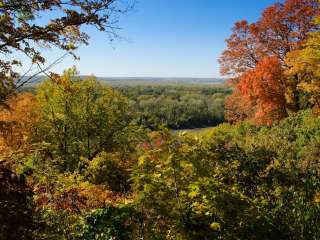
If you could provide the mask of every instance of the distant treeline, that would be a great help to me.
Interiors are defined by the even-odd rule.
[[[231,89],[226,88],[224,85],[211,86],[197,85],[171,85],[165,86],[154,85],[150,86],[126,86],[118,87],[117,90],[119,91],[130,100],[130,104],[137,114],[137,122],[151,129],[156,129],[163,124],[171,129],[192,128],[210,126],[224,122],[224,106],[225,98],[231,93]]]
[[[206,85],[210,87],[214,84],[224,84],[227,80],[224,78],[203,78],[173,77],[169,78],[161,77],[96,77],[97,80],[102,83],[106,83],[106,84],[114,87],[137,86],[151,86],[149,85],[158,86],[165,86],[172,85],[179,86],[183,85],[204,86]],[[20,80],[28,83],[23,86],[31,87],[44,81],[48,79],[46,75],[39,75],[41,76],[34,77],[29,80],[30,76],[25,76]],[[91,76],[83,75],[78,76],[81,80]]]
[[[232,89],[223,84],[209,85],[197,84],[181,84],[163,85],[151,84],[149,85],[125,85],[113,86],[114,89],[118,91],[129,100],[130,109],[134,114],[137,124],[142,125],[152,130],[157,130],[161,126],[167,127],[171,129],[184,129],[199,128],[217,125],[225,121],[224,116],[224,106],[226,97],[232,93]],[[36,93],[36,85],[24,87],[23,92],[29,92]]]

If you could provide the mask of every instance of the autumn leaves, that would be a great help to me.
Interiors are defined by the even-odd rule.
[[[315,80],[306,80],[310,75],[305,72],[310,70],[310,64],[302,64],[315,58],[307,55],[313,52],[309,49],[319,47],[319,22],[314,20],[319,13],[319,2],[311,0],[289,0],[284,3],[277,3],[264,10],[259,20],[255,23],[250,24],[245,21],[236,22],[232,34],[227,40],[227,48],[223,53],[220,59],[222,74],[230,76],[235,88],[234,92],[226,102],[226,115],[230,122],[237,122],[244,119],[248,119],[258,124],[271,124],[282,119],[292,112],[302,109],[308,102],[317,107],[318,96],[316,96],[317,90],[303,83]]]

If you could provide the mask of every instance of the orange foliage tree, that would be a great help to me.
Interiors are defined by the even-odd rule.
[[[242,75],[241,80],[237,86],[237,88],[241,94],[242,98],[242,102],[245,106],[252,105],[255,107],[255,111],[251,111],[248,116],[257,123],[270,124],[276,119],[281,119],[287,115],[285,107],[286,103],[285,94],[286,86],[283,75],[283,71],[278,59],[275,57],[266,57],[259,61],[255,69],[247,71]]]
[[[30,93],[23,93],[9,98],[6,103],[7,107],[2,106],[0,112],[0,121],[1,125],[0,138],[0,159],[5,159],[14,151],[30,151],[31,138],[34,130],[34,124],[38,121],[39,117],[39,112],[38,103],[35,97]]]
[[[237,22],[232,30],[232,35],[226,40],[227,44],[227,48],[223,53],[219,61],[221,65],[221,71],[222,75],[229,76],[234,84],[236,89],[227,101],[226,108],[227,118],[232,121],[238,121],[243,119],[243,115],[259,124],[269,124],[284,117],[291,111],[299,110],[298,91],[297,86],[299,82],[298,78],[288,80],[283,73],[288,67],[285,61],[287,53],[301,48],[307,37],[310,32],[316,31],[318,27],[313,20],[319,12],[319,1],[315,0],[288,0],[283,3],[277,3],[264,10],[261,17],[257,22],[250,24],[246,21]],[[232,106],[232,102],[236,102],[236,106]]]

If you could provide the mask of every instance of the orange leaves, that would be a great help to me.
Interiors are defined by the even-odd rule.
[[[246,73],[242,75],[241,79],[237,87],[243,95],[244,95],[248,98],[260,98],[260,100],[265,101],[272,99],[274,100],[283,94],[285,89],[285,82],[283,78],[283,73],[280,64],[279,60],[275,57],[265,57],[259,62],[254,70],[247,71]]]
[[[288,110],[299,110],[291,106],[298,106],[297,102],[291,101],[298,101],[298,96],[290,96],[298,93],[297,88],[297,84],[290,84],[288,78],[283,74],[288,68],[285,59],[288,53],[301,48],[306,40],[309,32],[316,31],[318,27],[313,20],[319,13],[319,1],[313,0],[288,0],[283,3],[277,3],[264,10],[259,20],[255,23],[250,24],[246,21],[237,22],[232,30],[232,35],[226,40],[228,49],[224,51],[219,61],[221,66],[221,73],[237,80],[234,94],[226,101],[226,114],[228,119],[232,122],[243,120],[244,117],[254,121],[260,124],[270,124],[286,116]]]
[[[257,23],[258,32],[257,37],[257,41],[259,41],[267,54],[271,54],[276,56],[284,63],[285,56],[288,52],[300,47],[307,37],[307,33],[316,29],[316,25],[313,21],[314,17],[319,13],[319,2],[316,0],[288,0],[283,3],[277,3],[269,7],[264,10],[261,17]]]
[[[233,32],[229,39],[226,40],[228,49],[224,51],[219,61],[221,68],[221,73],[224,75],[231,75],[236,76],[246,71],[246,70],[254,68],[256,63],[259,58],[259,52],[256,52],[259,48],[256,46],[257,42],[253,33],[254,33],[256,29],[254,24],[249,25],[247,21],[240,21],[235,23],[235,25],[232,30]]]
[[[57,211],[61,211],[63,210],[72,213],[79,212],[83,210],[88,210],[98,208],[102,208],[108,205],[114,204],[118,201],[123,200],[123,196],[119,193],[115,193],[106,189],[106,188],[100,185],[93,185],[85,183],[80,183],[78,187],[74,187],[60,191],[53,191],[51,194],[52,189],[47,189],[44,187],[39,187],[34,190],[37,194],[36,200],[36,204],[38,208],[51,207]]]
[[[253,106],[249,105],[249,103],[244,103],[242,97],[242,96],[238,89],[235,89],[231,96],[230,96],[226,99],[225,106],[225,116],[228,121],[232,123],[240,122],[241,121],[245,120],[248,116],[252,114],[251,111],[253,111]]]
[[[8,108],[4,108],[0,109],[0,121],[1,125],[0,138],[0,151],[2,156],[9,154],[10,151],[21,150],[27,150],[30,143],[34,125],[38,121],[39,117],[38,104],[36,98],[30,93],[26,93],[11,97],[7,102]]]
[[[242,75],[238,84],[235,92],[227,102],[229,106],[232,101],[238,106],[239,112],[237,112],[243,116],[247,115],[248,118],[259,124],[270,124],[274,121],[280,120],[282,118],[286,115],[285,107],[285,83],[282,69],[279,60],[275,57],[264,57],[257,65],[255,69],[248,71]],[[237,119],[231,119],[234,121]]]

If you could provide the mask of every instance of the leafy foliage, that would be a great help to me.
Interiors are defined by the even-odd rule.
[[[281,239],[315,239],[320,235],[316,227],[319,223],[317,216],[320,210],[317,200],[320,179],[315,167],[315,145],[319,136],[319,117],[314,117],[308,112],[302,112],[296,116],[289,118],[273,128],[257,128],[246,123],[235,126],[223,125],[217,127],[205,137],[199,139],[186,136],[170,137],[161,132],[151,137],[152,141],[144,148],[145,154],[141,156],[134,174],[134,185],[137,192],[137,200],[143,210],[150,229],[156,229],[156,235],[163,234],[162,240],[167,236],[179,236],[183,239],[209,239],[213,238],[222,239]]]
[[[224,86],[213,86],[199,85],[179,86],[170,85],[166,86],[140,86],[132,87],[128,86],[118,87],[118,89],[121,93],[129,98],[131,107],[137,112],[136,121],[145,126],[154,130],[159,128],[159,126],[164,125],[171,129],[192,128],[216,125],[224,121],[224,101],[226,96],[230,94],[230,89]]]
[[[320,34],[319,30],[315,32],[309,33],[309,37],[307,41],[304,45],[303,49],[294,51],[287,55],[287,63],[290,67],[286,73],[290,76],[296,76],[300,79],[303,79],[299,82],[298,87],[308,94],[309,100],[314,107],[317,112],[320,106],[320,87],[319,80],[320,74],[319,70],[320,48]],[[319,17],[315,20],[319,27],[320,22]]]
[[[287,239],[291,240],[320,239],[320,162],[320,118],[318,114],[319,46],[319,20],[314,21],[319,9],[319,1],[307,0],[288,0],[283,3],[277,3],[266,9],[257,23],[249,24],[244,21],[236,23],[231,37],[227,40],[228,46],[221,59],[222,71],[226,74],[231,74],[236,83],[233,93],[226,101],[226,115],[232,123],[223,123],[199,135],[183,133],[173,134],[159,123],[175,128],[223,122],[222,105],[230,89],[190,87],[121,87],[115,90],[98,82],[95,77],[79,78],[75,69],[69,69],[61,76],[53,74],[36,88],[36,93],[17,93],[3,99],[0,110],[0,232],[0,239],[144,239],[179,239],[183,240],[206,239]],[[70,51],[73,38],[76,43],[85,41],[79,29],[80,25],[86,23],[104,27],[107,22],[96,10],[107,11],[113,1],[66,1],[66,7],[59,1],[0,1],[0,12],[4,14],[8,27],[19,28],[14,37],[22,35],[20,24],[25,25],[27,32],[36,43],[44,42]],[[39,12],[57,7],[65,11],[65,17],[49,25],[34,29],[28,24]],[[8,51],[12,48],[27,46],[27,40],[4,39],[12,35],[4,33],[1,41],[11,41],[2,51]],[[74,24],[74,31],[56,33],[54,28]],[[28,50],[38,63],[44,60],[33,48]],[[0,86],[0,95],[8,89],[5,77]],[[34,31],[39,31],[39,39],[34,39]],[[50,36],[40,34],[47,28]],[[79,8],[85,12],[79,15]],[[8,62],[7,71],[12,66]],[[145,126],[155,131],[147,131]]]
[[[43,83],[38,87],[37,97],[42,110],[42,121],[38,124],[36,137],[41,141],[44,141],[50,144],[50,153],[53,158],[59,157],[63,162],[61,166],[64,169],[76,169],[82,166],[81,157],[91,160],[103,151],[120,151],[123,156],[129,153],[135,145],[134,137],[139,131],[139,127],[134,126],[131,122],[133,117],[128,107],[128,101],[118,93],[110,88],[102,85],[96,81],[93,76],[82,81],[75,76],[75,70],[70,69],[61,77],[57,76],[55,81],[49,80]]]
[[[39,121],[40,117],[39,110],[39,106],[36,98],[32,94],[28,93],[22,94],[10,97],[6,102],[7,107],[5,106],[0,106],[0,157],[2,161],[9,161],[11,155],[21,155],[28,154],[32,148],[32,136],[35,129],[35,124]],[[10,165],[14,164],[12,161]]]
[[[84,223],[80,227],[80,233],[77,234],[77,239],[96,239],[100,240],[117,239],[121,240],[134,239],[133,231],[133,227],[137,219],[135,211],[132,207],[128,206],[121,206],[117,208],[113,207],[108,207],[101,209],[97,209],[87,215],[84,219]]]
[[[242,120],[244,116],[260,124],[269,124],[284,118],[291,112],[295,112],[304,107],[301,104],[301,93],[298,87],[299,83],[303,81],[297,74],[289,77],[283,73],[290,68],[285,61],[287,54],[301,49],[309,34],[318,30],[318,26],[314,21],[315,17],[319,14],[319,1],[311,0],[288,0],[283,3],[276,3],[264,10],[259,20],[255,23],[250,24],[246,21],[237,22],[232,30],[232,35],[226,40],[228,49],[224,51],[220,59],[221,69],[222,74],[230,76],[235,84],[241,91],[235,91],[227,102],[227,116],[232,121]],[[242,102],[236,105],[228,104],[239,100]],[[241,107],[243,105],[249,105],[248,109]]]
[[[46,72],[47,68],[42,66],[46,61],[40,49],[54,47],[71,53],[81,44],[87,44],[89,37],[80,27],[84,25],[90,25],[95,27],[100,31],[107,32],[112,39],[116,36],[114,31],[115,27],[113,23],[119,13],[124,12],[128,10],[129,4],[118,5],[119,1],[111,0],[88,1],[74,0],[61,1],[61,0],[46,1],[28,0],[0,0],[0,53],[7,56],[12,55],[16,52],[22,53],[30,59],[31,65],[36,65],[40,68],[41,72]],[[15,58],[12,60],[0,60],[0,101],[5,100],[5,98],[32,78],[21,78],[14,68],[21,66],[19,59]],[[50,11],[55,12],[54,16],[49,21],[40,23],[37,20],[43,15]],[[29,70],[26,74],[30,74]]]

